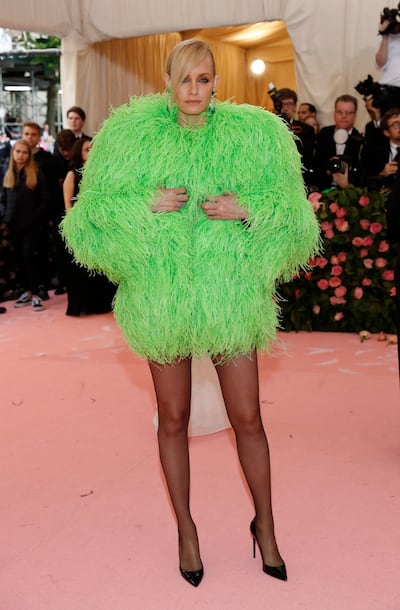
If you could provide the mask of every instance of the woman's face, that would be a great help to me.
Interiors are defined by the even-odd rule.
[[[82,146],[81,155],[83,163],[85,163],[87,160],[88,156],[91,146],[91,142],[89,141],[85,141]]]
[[[187,122],[194,119],[206,111],[211,98],[212,92],[216,90],[217,80],[213,73],[213,65],[210,57],[206,57],[203,61],[196,66],[182,81],[176,88],[174,92],[174,99],[178,109],[178,117]]]
[[[25,166],[29,159],[30,153],[29,148],[24,144],[18,143],[18,140],[13,146],[13,158],[16,165],[18,169],[20,169]]]

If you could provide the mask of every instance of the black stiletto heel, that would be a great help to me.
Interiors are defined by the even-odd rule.
[[[261,548],[256,535],[256,522],[255,517],[250,524],[250,531],[253,537],[253,558],[257,557],[256,556],[256,545],[258,545],[263,562],[263,571],[267,574],[275,578],[285,581],[287,581],[287,575],[285,563],[278,566],[270,566],[264,563],[264,561]]]
[[[200,570],[194,571],[189,571],[185,570],[180,567],[180,572],[183,578],[190,584],[195,587],[197,587],[200,583],[203,577],[204,573],[203,566]]]

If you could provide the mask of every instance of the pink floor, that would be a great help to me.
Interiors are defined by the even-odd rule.
[[[0,317],[1,386],[0,610],[259,610],[400,610],[400,408],[396,347],[372,339],[362,344],[356,335],[323,333],[281,334],[288,350],[285,356],[260,360],[262,411],[271,444],[275,517],[280,548],[287,564],[289,579],[285,584],[262,573],[260,559],[253,560],[248,525],[254,513],[240,474],[230,430],[191,439],[193,513],[198,525],[206,576],[198,589],[191,588],[178,573],[177,536],[160,471],[153,423],[154,401],[147,366],[128,350],[111,314],[77,319],[65,317],[65,297],[52,296],[44,313],[32,313],[29,308],[15,310],[7,303],[8,312]]]

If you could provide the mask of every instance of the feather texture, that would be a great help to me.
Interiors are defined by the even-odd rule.
[[[83,175],[78,201],[63,220],[62,232],[77,261],[88,267],[102,272],[119,284],[114,306],[115,316],[133,350],[141,356],[162,363],[190,356],[219,355],[224,359],[251,352],[254,348],[267,349],[275,337],[278,310],[275,292],[277,281],[288,279],[319,250],[319,227],[311,206],[306,198],[301,175],[300,159],[291,134],[279,118],[259,108],[226,102],[217,104],[216,111],[200,129],[182,128],[167,110],[163,94],[137,98],[112,112],[95,138]],[[238,221],[209,220],[200,206],[206,198],[232,191],[249,213],[248,227]],[[186,187],[190,200],[181,210],[171,213],[153,213],[150,209],[156,190],[160,188]]]

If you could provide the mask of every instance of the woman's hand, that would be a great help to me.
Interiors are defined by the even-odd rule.
[[[246,220],[248,217],[248,211],[239,205],[233,193],[225,193],[220,196],[211,196],[207,197],[205,202],[201,206],[207,216],[211,220]]]
[[[185,205],[188,200],[188,196],[185,188],[169,188],[167,189],[159,189],[155,196],[153,205],[151,207],[152,212],[157,212],[168,213],[178,211]]]

